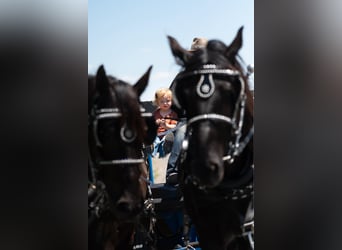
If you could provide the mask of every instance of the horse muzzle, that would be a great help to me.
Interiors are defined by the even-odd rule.
[[[223,166],[223,161],[218,158],[217,160],[213,159],[205,161],[193,161],[191,165],[192,173],[191,182],[196,186],[200,187],[213,188],[220,184],[223,178],[224,173],[223,169],[224,165]]]
[[[128,199],[124,197],[122,197],[116,202],[115,207],[115,213],[117,216],[119,220],[129,221],[130,220],[134,220],[138,214],[142,212],[143,208],[143,201],[139,202],[131,199]]]

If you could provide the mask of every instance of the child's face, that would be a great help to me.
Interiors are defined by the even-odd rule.
[[[162,96],[158,101],[158,106],[159,106],[161,110],[167,110],[171,108],[172,102],[171,97],[166,95]]]

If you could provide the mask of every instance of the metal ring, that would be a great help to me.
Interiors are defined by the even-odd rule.
[[[199,97],[200,96],[202,98],[209,98],[214,93],[215,89],[215,85],[213,79],[212,74],[208,74],[210,75],[201,75],[199,82],[197,84],[196,91]]]
[[[137,136],[136,132],[130,129],[129,130],[126,123],[121,127],[120,132],[120,134],[121,138],[124,142],[129,143],[133,142],[136,138]]]

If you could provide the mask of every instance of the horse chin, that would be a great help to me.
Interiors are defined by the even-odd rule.
[[[120,222],[133,222],[135,221],[137,217],[140,212],[129,212],[131,213],[116,211],[116,216]]]
[[[219,185],[222,180],[222,178],[221,178],[217,176],[218,177],[206,177],[204,181],[202,177],[202,181],[199,181],[198,188],[199,186],[199,190],[200,189],[214,188]]]

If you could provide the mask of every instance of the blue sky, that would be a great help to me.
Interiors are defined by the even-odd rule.
[[[171,53],[166,36],[172,35],[185,48],[190,48],[193,37],[205,37],[209,39],[220,39],[228,45],[235,36],[239,27],[244,26],[243,37],[244,41],[240,54],[247,64],[254,64],[254,0],[248,0],[233,1],[227,0],[174,0],[170,1],[154,0],[127,0],[123,1],[105,0],[88,0],[88,73],[94,74],[99,66],[103,64],[107,73],[130,83],[134,84],[150,65],[153,65],[149,85],[141,97],[142,101],[152,100],[156,89],[169,86],[172,80],[180,69]]]

